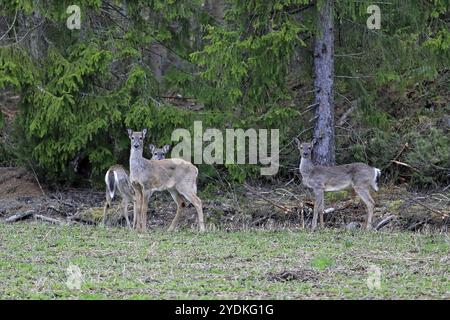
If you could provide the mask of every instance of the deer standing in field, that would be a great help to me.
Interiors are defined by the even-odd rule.
[[[116,164],[110,167],[106,173],[105,177],[106,189],[106,200],[103,212],[103,224],[106,223],[107,210],[111,205],[112,200],[117,192],[119,193],[122,199],[122,214],[126,220],[127,226],[131,228],[128,212],[128,203],[133,202],[134,196],[134,191],[130,183],[128,171],[121,165]],[[166,153],[170,150],[170,146],[166,145],[162,148],[158,148],[152,144],[148,146],[153,160],[160,160],[165,159]]]
[[[324,205],[324,191],[339,191],[350,187],[353,188],[366,205],[367,209],[367,223],[366,228],[370,229],[372,225],[372,221],[374,206],[374,201],[370,193],[370,189],[378,191],[377,181],[382,172],[378,169],[359,162],[336,166],[315,166],[311,159],[311,155],[315,140],[309,143],[302,143],[296,138],[294,139],[301,154],[301,160],[299,168],[302,176],[302,181],[304,185],[312,189],[315,195],[315,201],[312,225],[313,230],[316,228],[318,215],[320,214],[320,226],[324,227],[323,215]]]
[[[177,224],[185,204],[183,197],[193,204],[198,214],[198,224],[201,232],[205,231],[203,215],[202,202],[197,195],[197,180],[198,170],[193,164],[182,159],[177,159],[149,160],[143,157],[143,143],[148,130],[138,131],[128,130],[128,134],[131,142],[130,161],[130,181],[135,193],[134,210],[134,224],[135,228],[141,231],[145,230],[146,226],[148,203],[153,192],[167,190],[171,195],[177,206],[176,214],[168,230],[173,231]]]

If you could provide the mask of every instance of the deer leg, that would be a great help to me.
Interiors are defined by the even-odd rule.
[[[320,189],[319,190],[315,190],[315,201],[313,217],[312,224],[312,230],[315,230],[317,226],[317,220],[320,212],[321,218],[321,225],[323,221],[323,205],[324,191]]]
[[[170,193],[177,205],[177,209],[176,214],[168,230],[169,231],[173,231],[176,227],[180,218],[182,212],[184,207],[185,207],[185,204],[183,199],[179,192],[175,190],[169,190]]]
[[[193,204],[196,209],[198,216],[198,223],[200,232],[204,232],[205,230],[204,219],[201,199],[194,193],[182,193],[182,194],[187,200]]]
[[[141,199],[141,204],[140,209],[138,214],[139,216],[137,228],[138,231],[144,231],[146,227],[145,214],[146,209],[147,211],[148,204],[148,200],[146,200],[144,194]]]
[[[111,199],[108,190],[106,192],[106,200],[103,211],[103,215],[102,224],[104,225],[106,224],[106,220],[107,210],[111,205]]]
[[[369,192],[368,188],[354,188],[356,192],[363,201],[365,204],[367,208],[367,220],[366,229],[369,230],[372,228],[372,222],[374,206],[374,201]]]
[[[134,216],[133,221],[133,226],[135,229],[139,229],[141,224],[140,220],[141,216],[140,214],[142,205],[142,199],[143,197],[141,187],[139,184],[135,183],[134,185],[133,183],[134,194],[135,192],[134,201],[133,212]]]
[[[125,196],[122,200],[123,210],[123,216],[125,217],[128,229],[129,228],[131,228],[131,226],[128,215],[128,200]]]
[[[320,207],[319,215],[320,219],[320,227],[323,228],[324,228],[324,195],[322,192]]]
[[[142,204],[140,214],[141,215],[140,220],[141,225],[140,226],[140,231],[144,231],[146,230],[147,218],[148,204],[150,199],[152,195],[152,192],[148,190],[143,190],[142,200]]]
[[[133,204],[133,213],[132,228],[135,229],[136,229],[137,219],[137,212],[136,212],[137,210],[135,209],[136,197],[134,194],[132,198],[131,199],[131,200]]]
[[[141,228],[141,217],[142,199],[143,197],[141,192],[138,192],[140,193],[136,195],[136,206],[134,211],[135,221],[135,229],[138,230]]]

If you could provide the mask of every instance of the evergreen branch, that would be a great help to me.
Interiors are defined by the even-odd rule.
[[[342,78],[353,79],[368,78],[372,78],[375,77],[370,75],[366,76],[364,75],[356,76],[350,76],[338,75],[333,76],[336,78]]]
[[[291,14],[296,14],[304,11],[310,8],[316,6],[315,1],[313,1],[308,4],[303,6],[296,7],[292,6],[286,10],[284,11],[287,13],[293,15]]]

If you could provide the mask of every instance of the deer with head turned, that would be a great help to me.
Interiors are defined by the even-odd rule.
[[[130,183],[128,171],[121,165],[116,164],[110,167],[106,173],[105,177],[106,191],[106,200],[103,212],[103,224],[106,224],[107,211],[110,206],[115,195],[118,193],[122,199],[122,214],[126,220],[127,226],[131,228],[128,212],[128,203],[133,202],[134,196],[134,191]],[[162,148],[158,148],[151,144],[149,147],[152,156],[151,160],[160,160],[165,159],[165,155],[170,150],[170,146],[166,145]]]
[[[172,232],[175,228],[185,205],[184,198],[191,202],[197,211],[198,219],[198,225],[201,232],[205,231],[203,215],[202,202],[197,195],[197,182],[198,170],[193,164],[182,159],[177,159],[149,160],[143,157],[143,150],[144,140],[147,133],[147,129],[140,131],[134,131],[128,128],[128,135],[131,141],[130,162],[130,181],[135,193],[134,206],[134,227],[140,231],[146,230],[146,226],[148,203],[153,192],[167,190],[171,195],[177,206],[176,214],[168,230]]]
[[[149,149],[151,156],[151,160],[160,160],[165,159],[165,155],[170,151],[171,146],[169,145],[165,145],[161,148],[157,148],[155,145],[151,144],[149,145]]]
[[[296,138],[294,138],[301,155],[300,170],[303,184],[313,190],[315,197],[315,201],[312,225],[313,231],[317,226],[317,219],[320,214],[320,226],[324,227],[323,215],[324,205],[324,191],[337,191],[352,187],[358,195],[363,201],[367,208],[366,228],[370,229],[372,225],[372,221],[374,206],[374,201],[370,193],[370,188],[378,192],[378,187],[377,182],[381,174],[381,171],[364,163],[353,163],[335,166],[318,166],[314,165],[311,158],[312,150],[316,140],[306,143],[302,143]]]

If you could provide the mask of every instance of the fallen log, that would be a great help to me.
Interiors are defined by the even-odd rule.
[[[275,207],[282,210],[285,213],[291,214],[295,212],[290,208],[286,207],[271,200],[267,198],[262,196],[255,190],[246,184],[244,184],[244,187],[248,190],[254,195],[262,200],[263,200],[269,203]]]
[[[38,219],[40,220],[48,222],[55,224],[65,224],[65,222],[57,219],[51,218],[43,215],[35,214],[34,213],[34,217],[37,221]]]
[[[444,213],[436,209],[434,209],[417,200],[413,198],[408,197],[404,197],[409,200],[410,200],[415,203],[425,208],[430,211],[439,215],[444,216]]]
[[[33,216],[34,212],[34,210],[29,210],[27,211],[15,214],[5,219],[4,222],[9,223],[10,223],[25,219],[31,216]]]
[[[384,227],[389,223],[396,217],[395,215],[391,215],[387,217],[379,222],[375,228],[376,231],[377,229],[377,231]]]
[[[411,169],[417,172],[420,172],[420,170],[406,163],[395,160],[391,160],[391,162],[396,164],[399,165],[410,168]]]

